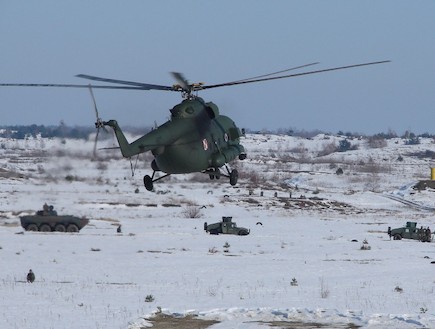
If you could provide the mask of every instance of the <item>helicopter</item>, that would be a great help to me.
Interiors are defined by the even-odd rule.
[[[128,158],[147,152],[151,152],[154,158],[151,163],[152,175],[145,175],[142,180],[147,191],[154,190],[154,183],[173,174],[184,174],[200,172],[209,175],[209,179],[218,179],[222,176],[228,178],[231,186],[237,185],[238,179],[238,169],[231,170],[228,165],[236,159],[243,160],[248,157],[244,147],[240,143],[240,138],[245,135],[244,129],[240,129],[230,117],[220,114],[218,106],[212,102],[207,102],[197,95],[199,91],[221,87],[268,81],[359,67],[387,63],[391,61],[386,60],[324,69],[290,74],[282,73],[318,64],[312,63],[254,77],[219,84],[209,85],[202,83],[189,83],[182,73],[172,72],[173,77],[177,83],[171,86],[160,85],[106,78],[83,74],[76,75],[78,78],[107,83],[106,85],[58,84],[37,84],[0,83],[4,87],[48,87],[89,88],[93,101],[96,118],[95,126],[97,130],[94,148],[94,153],[100,128],[109,127],[113,130],[123,157]],[[99,115],[92,89],[147,90],[172,91],[181,93],[183,100],[170,110],[171,116],[168,121],[130,143],[128,141],[116,120],[103,121]],[[157,172],[163,173],[156,177]]]

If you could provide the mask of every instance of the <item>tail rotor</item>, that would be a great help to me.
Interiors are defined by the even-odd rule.
[[[96,117],[95,127],[97,130],[95,138],[93,152],[93,156],[96,157],[96,154],[97,144],[100,128],[103,128],[105,131],[105,127],[104,122],[99,116],[98,110],[94,94],[93,93],[92,87],[90,83],[89,85],[89,89],[93,103]]]

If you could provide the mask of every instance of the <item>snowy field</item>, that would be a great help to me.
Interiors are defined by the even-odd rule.
[[[154,192],[147,192],[141,183],[143,175],[151,173],[149,156],[131,160],[136,169],[133,177],[129,161],[120,157],[117,150],[99,152],[99,159],[92,159],[93,141],[45,139],[12,140],[0,139],[0,328],[22,329],[99,328],[118,328],[135,329],[151,327],[151,317],[160,313],[181,318],[186,316],[218,321],[211,328],[355,328],[435,328],[435,244],[409,240],[393,241],[385,234],[388,227],[402,227],[408,220],[435,229],[435,190],[415,191],[412,187],[418,180],[429,179],[435,148],[434,139],[422,139],[419,145],[406,145],[403,139],[392,139],[377,149],[364,139],[349,140],[358,149],[345,152],[327,152],[344,137],[320,135],[312,139],[273,135],[249,135],[241,141],[248,151],[248,159],[235,163],[240,175],[238,186],[231,187],[226,179],[211,181],[205,174],[174,176],[156,183]],[[89,217],[90,223],[77,234],[24,232],[19,223],[19,217],[40,210],[45,202],[54,206],[58,213]],[[249,236],[209,235],[203,229],[204,222],[219,222],[222,216],[232,216],[237,225],[251,229]],[[26,283],[26,275],[30,268],[36,273],[35,283]],[[115,232],[118,225],[122,225],[122,233]],[[200,218],[189,218],[196,213]]]

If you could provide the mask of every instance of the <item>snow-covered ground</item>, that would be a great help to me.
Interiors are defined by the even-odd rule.
[[[435,229],[433,190],[416,191],[411,188],[419,179],[430,179],[430,170],[435,164],[429,156],[435,149],[433,139],[422,139],[419,145],[406,145],[402,139],[389,140],[383,148],[370,148],[365,139],[350,140],[357,150],[335,153],[326,152],[332,143],[338,144],[342,137],[321,135],[311,139],[271,135],[249,135],[242,141],[248,152],[248,159],[235,164],[241,177],[237,186],[232,188],[225,179],[210,181],[206,175],[175,176],[155,183],[155,192],[147,192],[142,185],[142,175],[150,173],[149,157],[131,160],[136,169],[133,178],[129,161],[121,158],[116,150],[100,152],[99,160],[91,159],[93,142],[49,139],[10,140],[0,139],[0,328],[125,328],[136,329],[151,326],[147,318],[159,312],[176,316],[193,315],[201,319],[218,320],[211,328],[266,328],[275,321],[323,324],[328,328],[387,328],[435,328],[435,251],[435,244],[410,240],[392,241],[386,233],[388,226],[399,227],[410,221]],[[58,213],[90,217],[90,223],[77,234],[25,232],[19,224],[19,215],[32,214],[46,202],[53,205]],[[220,221],[222,216],[232,216],[238,225],[251,229],[249,236],[211,235],[204,232],[202,224]],[[25,277],[30,268],[36,273],[35,283],[27,283]],[[188,218],[196,210],[200,212],[201,218]],[[123,233],[115,232],[120,223]],[[344,174],[336,175],[340,167]]]

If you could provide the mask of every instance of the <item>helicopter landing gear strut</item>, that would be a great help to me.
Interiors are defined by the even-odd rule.
[[[155,179],[154,180],[155,171],[154,171],[151,177],[149,175],[145,175],[143,178],[144,185],[146,189],[146,190],[151,191],[153,190],[153,183],[166,177],[170,175],[171,174],[167,174],[162,176]]]
[[[217,168],[211,168],[208,172],[209,176],[211,180],[215,179],[219,179],[221,175],[220,170]]]
[[[234,168],[231,172],[227,165],[225,165],[225,167],[228,173],[229,174],[224,176],[229,177],[231,186],[235,186],[237,184],[238,178],[238,171],[235,169]]]
[[[206,174],[208,174],[211,180],[215,179],[219,179],[221,175],[222,176],[229,178],[230,182],[230,186],[231,184],[233,186],[237,184],[238,178],[238,171],[235,169],[231,171],[230,170],[225,164],[225,166],[228,174],[225,174],[221,172],[219,168],[211,168],[205,171]]]

